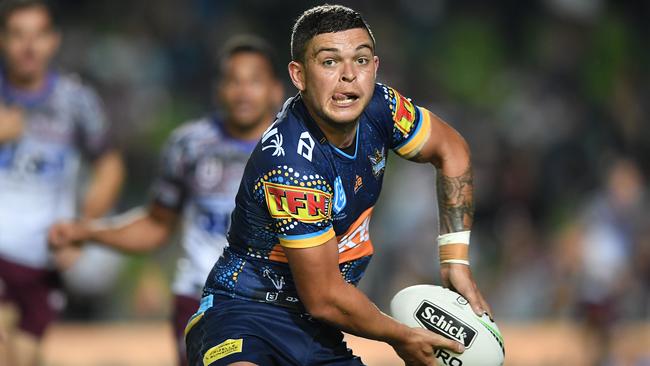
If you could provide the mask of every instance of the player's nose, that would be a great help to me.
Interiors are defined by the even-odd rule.
[[[341,74],[341,81],[346,82],[351,82],[355,80],[356,78],[356,71],[352,63],[350,62],[345,62],[342,69]]]

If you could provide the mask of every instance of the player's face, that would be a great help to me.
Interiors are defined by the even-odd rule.
[[[46,8],[34,6],[14,11],[6,20],[6,26],[1,38],[3,52],[8,69],[16,78],[29,79],[43,75],[47,69],[50,61],[59,46],[60,35],[52,27],[51,20]]]
[[[269,61],[261,55],[253,52],[240,52],[229,58],[224,66],[223,75],[219,88],[219,93],[222,104],[227,114],[228,122],[239,128],[252,128],[262,123],[268,123],[269,115],[274,112],[282,97],[282,90],[279,81],[275,78]]]
[[[290,66],[290,72],[294,83],[301,92],[310,110],[320,119],[330,123],[339,124],[348,124],[356,121],[372,98],[379,61],[375,55],[372,41],[367,31],[361,27],[340,32],[319,34],[308,43],[305,55],[304,65],[293,62]],[[292,70],[300,69],[296,76]]]

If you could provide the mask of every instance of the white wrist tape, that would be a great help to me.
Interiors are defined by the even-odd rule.
[[[437,241],[439,246],[450,244],[465,244],[469,245],[470,241],[470,233],[472,233],[468,230],[464,231],[449,233],[438,236]]]
[[[460,264],[469,266],[470,264],[468,260],[452,259],[447,259],[449,260],[444,260],[439,263],[444,264]]]
[[[448,263],[457,264],[469,265],[469,247],[470,231],[463,231],[461,232],[457,232],[440,235],[437,239],[439,251],[440,263],[444,264]]]

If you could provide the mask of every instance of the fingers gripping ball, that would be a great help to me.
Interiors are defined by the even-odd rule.
[[[439,365],[452,366],[492,366],[503,365],[505,354],[503,339],[497,325],[486,314],[480,317],[475,314],[465,298],[455,292],[439,286],[429,285],[418,285],[404,288],[394,296],[390,304],[392,316],[408,326],[424,328],[448,338],[462,343],[465,347],[465,352],[460,354],[440,349],[435,351],[436,358]]]

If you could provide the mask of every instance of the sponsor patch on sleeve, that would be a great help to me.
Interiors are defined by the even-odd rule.
[[[223,342],[211,348],[204,354],[203,361],[203,365],[206,366],[216,361],[232,354],[238,353],[242,352],[243,346],[243,339],[228,339]]]
[[[387,87],[391,111],[395,128],[396,128],[401,132],[404,137],[407,137],[411,132],[414,126],[416,119],[416,109],[410,100],[403,96],[393,88]]]

